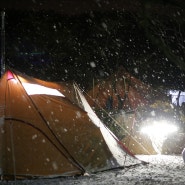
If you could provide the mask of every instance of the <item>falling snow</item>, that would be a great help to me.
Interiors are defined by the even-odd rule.
[[[90,62],[90,66],[93,68],[97,67],[95,66],[97,65],[93,62]]]
[[[7,65],[29,75],[40,78],[59,81],[64,80],[78,80],[80,84],[91,85],[93,76],[104,77],[108,77],[121,66],[124,66],[144,81],[153,85],[158,85],[166,87],[176,87],[180,89],[184,89],[185,72],[178,68],[180,63],[185,61],[184,48],[185,42],[183,28],[184,30],[184,10],[178,7],[176,11],[170,14],[169,16],[162,14],[152,16],[153,12],[150,13],[151,1],[144,5],[146,11],[136,11],[129,13],[122,8],[117,11],[113,11],[115,7],[105,15],[98,13],[100,8],[110,5],[111,1],[107,0],[103,1],[99,0],[95,0],[98,11],[85,11],[84,17],[77,15],[66,18],[62,14],[56,15],[50,12],[43,14],[34,10],[30,13],[23,13],[7,12],[6,23],[6,43]],[[133,166],[128,168],[116,169],[104,172],[76,177],[61,178],[63,177],[40,179],[8,181],[1,181],[1,185],[11,185],[15,184],[24,185],[60,185],[85,184],[104,185],[114,184],[118,185],[147,184],[164,184],[168,185],[173,184],[185,184],[185,167],[181,155],[167,155],[145,156],[136,156],[149,164]],[[40,3],[36,0],[31,2],[42,9],[46,3]],[[52,160],[52,167],[56,170],[61,166]],[[49,112],[53,118],[54,122],[58,123],[59,121],[55,116],[53,111]],[[83,118],[80,112],[76,112],[76,118],[72,120]],[[39,135],[31,135],[32,140],[38,140]],[[107,89],[102,93],[106,96],[112,92]],[[153,117],[158,113],[152,110],[149,114]],[[67,1],[57,5],[62,9]],[[68,128],[61,128],[63,133],[69,132]],[[0,127],[4,122],[4,118],[0,118]],[[49,98],[46,103],[49,105],[51,101]],[[46,162],[51,162],[49,158],[46,157]],[[64,107],[60,107],[61,114]],[[6,151],[11,152],[9,146]],[[28,109],[33,110],[29,104]],[[6,132],[1,128],[1,133]],[[47,143],[43,138],[42,143]],[[114,82],[118,81],[115,77]],[[46,124],[50,125],[49,120]],[[72,0],[69,4],[72,6]],[[136,100],[135,96],[132,100]],[[101,3],[105,2],[104,6]],[[2,173],[0,167],[0,174]],[[85,0],[83,5],[85,6]],[[160,3],[167,5],[166,3]]]

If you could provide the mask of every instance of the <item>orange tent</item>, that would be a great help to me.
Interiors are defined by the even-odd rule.
[[[115,74],[104,80],[99,80],[99,82],[88,92],[86,97],[90,105],[96,108],[103,107],[101,108],[113,110],[117,109],[134,110],[139,106],[148,104],[154,92],[150,86],[144,83],[129,73],[122,67],[115,73]]]
[[[108,129],[97,119],[95,113],[93,118],[84,110],[69,100],[65,95],[68,91],[66,86],[57,83],[44,81],[29,77],[17,72],[7,71],[2,77],[0,81],[0,90],[1,94],[0,99],[0,174],[2,178],[22,178],[60,176],[82,175],[86,172],[91,173],[121,166],[134,164],[140,162],[127,151],[126,149]]]

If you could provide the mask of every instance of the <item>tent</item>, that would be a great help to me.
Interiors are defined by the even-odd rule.
[[[146,105],[151,102],[152,97],[150,97],[157,93],[149,86],[150,85],[144,83],[125,70],[125,68],[121,67],[120,67],[118,71],[107,79],[99,80],[95,86],[87,92],[87,96],[86,97],[90,105],[96,109],[98,109],[101,107],[107,110],[118,110],[123,109],[127,111],[128,110],[134,110],[140,106]]]
[[[0,80],[0,90],[1,94],[0,99],[0,171],[1,179],[8,179],[44,177],[67,176],[82,175],[85,173],[92,173],[109,169],[140,163],[115,136],[99,119],[90,107],[82,93],[78,90],[80,99],[83,103],[83,109],[71,102],[67,96],[69,92],[65,84],[44,81],[24,75],[16,71],[11,71],[7,70]]]
[[[102,120],[111,120],[107,125],[120,139],[124,144],[132,153],[137,154],[156,154],[156,152],[152,145],[150,139],[139,132],[139,128],[135,123],[135,111],[140,108],[147,106],[151,104],[160,97],[160,98],[165,96],[158,92],[157,92],[149,85],[144,83],[125,70],[126,68],[120,67],[118,71],[108,78],[107,79],[99,80],[97,84],[87,93],[86,98],[89,103],[94,109],[97,113],[103,114]]]

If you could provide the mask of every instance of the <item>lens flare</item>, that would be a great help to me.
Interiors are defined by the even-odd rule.
[[[166,123],[168,122],[164,121],[157,122],[156,121],[152,124],[142,128],[141,131],[141,132],[149,135],[153,135],[157,137],[158,136],[165,136],[169,135],[169,134],[177,131],[178,130],[176,126],[172,124]]]
[[[141,129],[141,132],[147,135],[148,135],[151,140],[153,146],[156,152],[160,154],[162,150],[162,147],[164,142],[167,138],[167,136],[177,131],[178,129],[176,125],[168,123],[167,121],[163,120],[159,122],[155,121],[152,123],[146,126]]]

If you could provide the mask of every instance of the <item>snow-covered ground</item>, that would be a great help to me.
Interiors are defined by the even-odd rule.
[[[174,184],[179,185],[185,185],[185,166],[181,155],[177,156],[167,155],[155,155],[149,156],[145,155],[141,155],[136,157],[140,158],[140,159],[148,162],[149,163],[144,165],[142,164],[138,165],[127,168],[121,169],[117,169],[99,173],[88,176],[75,177],[65,178],[45,179],[25,180],[21,180],[5,182],[5,181],[0,182],[0,184],[5,185],[49,185],[78,185],[76,184],[83,185],[111,185],[115,184],[116,185],[149,185],[153,184],[164,185],[170,185]]]

